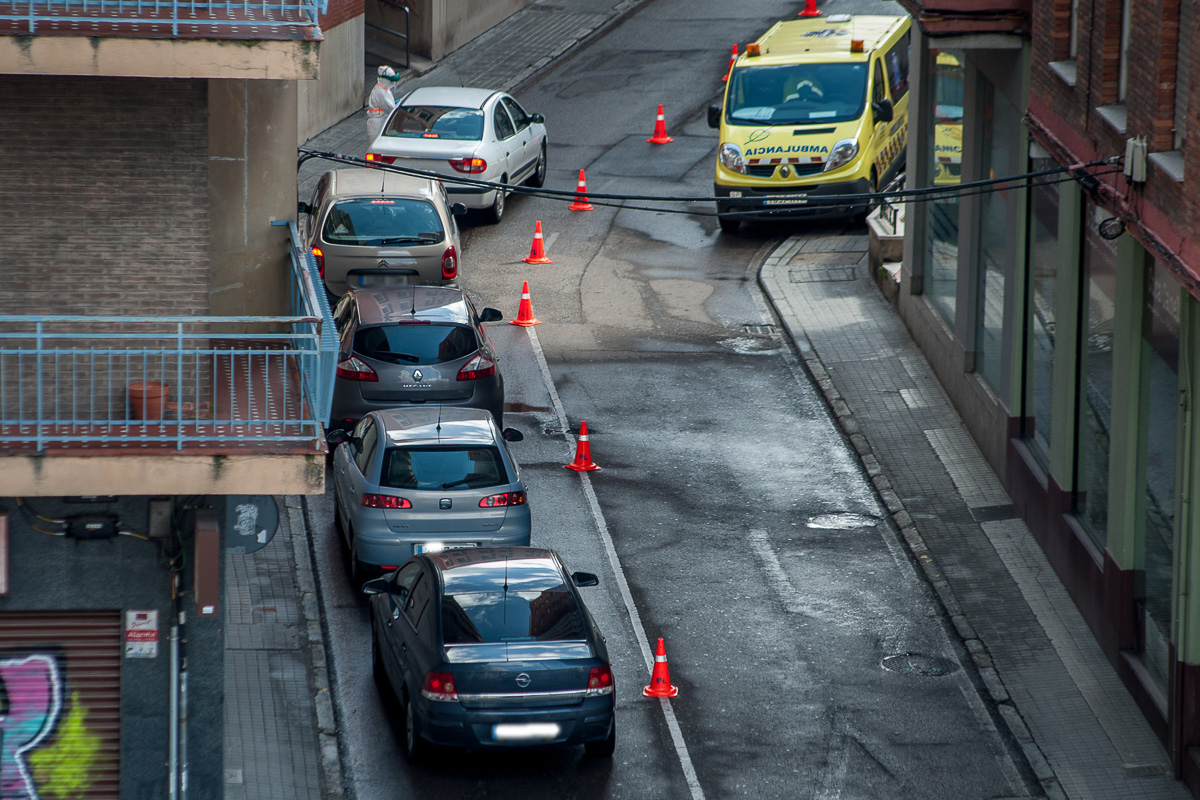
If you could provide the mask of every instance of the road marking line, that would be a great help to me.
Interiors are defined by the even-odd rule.
[[[623,569],[587,472],[579,472],[584,493],[607,555],[642,654],[648,675],[652,670],[653,657],[643,623],[636,607]],[[660,697],[659,702],[693,800],[704,800],[704,795],[673,708],[667,699]],[[576,448],[575,436],[570,432],[565,410],[552,379],[536,331],[532,326],[526,329],[561,428],[569,443],[569,452],[573,454]]]
[[[544,249],[548,255],[551,248],[558,237],[560,233],[556,232],[544,237]]]
[[[762,562],[772,589],[779,596],[788,612],[798,614],[810,614],[812,610],[792,584],[770,545],[767,532],[763,530],[750,530],[749,537],[751,547]]]

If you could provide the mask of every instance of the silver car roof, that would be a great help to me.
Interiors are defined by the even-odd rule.
[[[381,424],[387,435],[389,445],[421,444],[469,445],[496,444],[491,414],[487,410],[448,406],[413,409],[407,408],[391,409],[377,412]]]
[[[396,286],[352,290],[357,304],[359,319],[365,324],[393,322],[405,319],[419,319],[445,323],[470,324],[471,320],[468,307],[462,290],[453,287],[409,286]]]
[[[335,197],[350,195],[371,195],[376,194],[399,195],[418,197],[428,200],[433,199],[435,179],[408,175],[370,168],[349,168],[332,171],[331,194]]]
[[[498,90],[466,87],[440,86],[428,86],[415,89],[402,100],[402,105],[417,105],[470,108],[481,109],[489,98],[500,93]]]

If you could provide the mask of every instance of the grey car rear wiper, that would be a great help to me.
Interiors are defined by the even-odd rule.
[[[380,243],[381,246],[401,244],[433,244],[440,240],[440,237],[434,238],[429,235],[419,235],[421,236],[399,237],[393,237],[382,239]]]

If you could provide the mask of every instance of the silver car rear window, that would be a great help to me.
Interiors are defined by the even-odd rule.
[[[472,329],[461,325],[430,324],[416,322],[361,328],[354,334],[353,349],[356,354],[372,359],[402,365],[434,365],[464,358],[478,349],[478,342]]]
[[[509,482],[501,456],[495,447],[418,446],[389,448],[385,453],[380,482],[382,486],[401,489],[446,491],[451,490],[469,490],[503,485]]]
[[[438,244],[446,237],[438,212],[431,203],[418,199],[396,197],[351,198],[337,202],[328,213],[322,231],[323,240],[331,244],[369,246]]]
[[[482,138],[484,119],[481,110],[468,108],[427,106],[402,106],[394,112],[384,132],[384,136],[400,138],[416,138],[477,141]]]
[[[586,638],[584,623],[573,594],[563,586],[549,591],[534,592],[518,591],[469,593],[449,595],[443,599],[442,614],[443,640],[445,644],[458,644],[535,641],[578,641]]]

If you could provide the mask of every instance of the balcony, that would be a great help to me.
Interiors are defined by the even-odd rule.
[[[245,494],[309,493],[323,490],[324,424],[329,412],[337,346],[329,310],[315,265],[300,245],[294,223],[290,223],[291,305],[289,317],[0,316],[0,482],[10,495]]]
[[[0,73],[92,75],[181,78],[217,78],[295,80],[318,77],[318,44],[323,39],[317,20],[328,0],[261,0],[257,2],[214,2],[173,0],[0,0]]]

